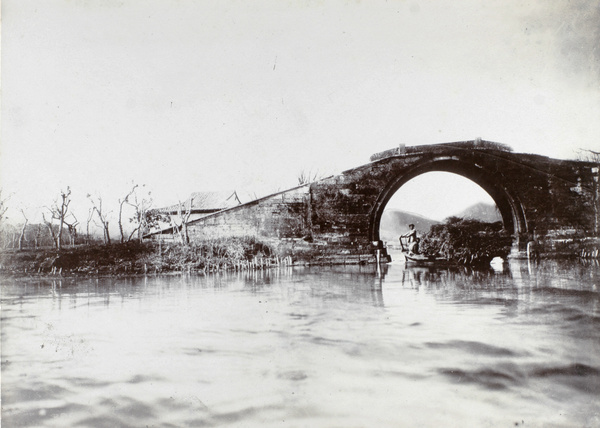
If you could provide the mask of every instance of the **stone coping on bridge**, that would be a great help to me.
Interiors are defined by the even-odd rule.
[[[390,157],[426,153],[431,153],[442,152],[453,149],[489,150],[492,150],[506,152],[512,152],[512,148],[505,144],[478,139],[474,140],[424,145],[407,146],[401,143],[398,147],[373,154],[369,159],[373,162]]]

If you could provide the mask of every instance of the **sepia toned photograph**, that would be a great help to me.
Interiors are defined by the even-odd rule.
[[[1,420],[2,427],[287,427],[291,428],[470,427],[600,428],[600,5],[599,1],[435,0],[1,0],[0,252]]]

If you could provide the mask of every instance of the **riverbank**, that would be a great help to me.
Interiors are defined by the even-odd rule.
[[[330,254],[323,250],[316,251],[296,245],[296,249],[290,250],[259,242],[253,238],[229,238],[186,244],[149,241],[107,245],[85,245],[64,248],[60,251],[48,248],[44,249],[6,250],[0,252],[0,274],[7,276],[45,276],[49,275],[114,276],[179,273],[191,273],[206,274],[211,272],[254,270],[282,266],[314,266],[350,264],[368,264],[377,262],[374,255]],[[599,259],[600,240],[595,237],[582,240],[571,239],[555,240],[550,244],[546,243],[538,248],[537,258],[568,258]],[[488,234],[468,234],[484,241],[486,248],[470,243],[469,254],[462,251],[465,247],[446,245],[445,250],[452,249],[457,265],[488,265],[492,257],[499,256],[505,260],[509,248],[504,236],[501,245]],[[426,235],[423,243],[426,250],[431,250],[431,236]],[[448,228],[444,228],[446,243],[455,241],[449,239]],[[502,248],[500,254],[490,247]],[[538,251],[543,248],[551,251]],[[460,259],[456,258],[457,253],[461,255]]]
[[[259,269],[271,266],[292,263],[289,258],[280,259],[274,255],[270,247],[251,238],[245,239],[227,239],[208,241],[196,244],[185,245],[177,243],[143,242],[130,242],[119,244],[70,247],[58,251],[54,249],[30,249],[22,251],[11,250],[0,253],[0,273],[7,275],[127,275],[176,272],[190,272],[207,273],[225,270]]]

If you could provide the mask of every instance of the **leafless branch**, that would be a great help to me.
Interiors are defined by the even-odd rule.
[[[109,229],[109,223],[108,216],[110,212],[106,213],[103,211],[102,204],[102,199],[99,195],[96,202],[89,193],[87,196],[92,204],[92,210],[96,213],[99,220],[100,220],[102,229],[103,229],[104,237],[105,244],[111,244],[110,234]]]
[[[118,223],[120,234],[120,242],[123,243],[125,239],[122,222],[122,215],[123,207],[125,204],[129,204],[128,201],[131,196],[135,193],[136,189],[139,185],[135,184],[123,199],[119,199],[119,208]]]

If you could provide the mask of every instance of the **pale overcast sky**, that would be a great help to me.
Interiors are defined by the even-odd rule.
[[[0,156],[2,195],[12,193],[11,204],[29,207],[49,205],[63,187],[71,186],[75,205],[87,212],[86,193],[101,194],[109,204],[125,194],[131,180],[151,188],[158,206],[185,199],[192,191],[229,189],[259,193],[294,186],[301,169],[329,174],[367,163],[371,154],[399,145],[428,144],[481,138],[510,145],[517,152],[531,152],[559,158],[577,158],[577,148],[600,149],[600,4],[595,0],[518,1],[514,0],[353,1],[99,0],[2,0],[2,120]]]

